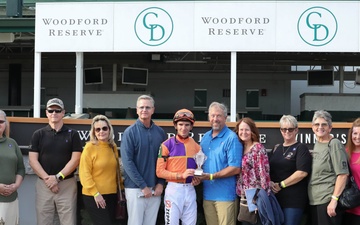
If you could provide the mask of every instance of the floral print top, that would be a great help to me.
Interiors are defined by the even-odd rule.
[[[255,143],[251,148],[249,152],[243,155],[241,172],[238,178],[236,191],[239,196],[246,194],[244,190],[251,188],[262,188],[270,194],[271,189],[270,188],[270,168],[267,153],[265,147],[260,143]]]

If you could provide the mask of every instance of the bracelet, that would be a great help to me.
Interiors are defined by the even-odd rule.
[[[209,180],[213,180],[213,174],[210,174],[209,176]]]
[[[100,195],[100,193],[98,192],[93,196],[96,197]]]
[[[282,188],[286,188],[286,186],[284,180],[283,182],[282,180],[280,184]]]
[[[340,199],[334,195],[332,195],[331,198],[337,201]]]
[[[61,172],[57,173],[64,179],[65,177],[63,173]]]

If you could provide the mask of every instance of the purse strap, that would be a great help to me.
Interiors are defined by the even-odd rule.
[[[123,180],[121,174],[120,166],[118,157],[117,157],[115,152],[116,150],[114,146],[113,147],[113,151],[115,159],[117,163],[117,167],[116,171],[117,175],[117,182],[118,190],[120,193],[120,199],[122,202],[123,198],[121,191],[122,190],[124,189],[123,184]]]

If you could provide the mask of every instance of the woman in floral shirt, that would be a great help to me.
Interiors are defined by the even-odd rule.
[[[270,177],[269,173],[270,169],[266,150],[264,146],[259,142],[259,131],[254,122],[251,118],[245,117],[238,121],[235,130],[244,148],[242,163],[241,173],[238,179],[236,190],[239,196],[245,196],[245,189],[256,188],[261,188],[270,194]],[[242,225],[249,224],[245,222],[242,222]],[[261,224],[259,218],[257,224]]]

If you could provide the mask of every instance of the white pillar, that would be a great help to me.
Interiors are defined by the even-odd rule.
[[[230,99],[230,121],[232,122],[236,122],[236,98],[237,84],[236,79],[237,81],[237,52],[231,52],[231,71],[230,88],[231,92]]]
[[[79,114],[83,113],[83,57],[83,52],[76,52],[76,81],[75,100],[75,114]]]
[[[33,113],[33,117],[36,118],[40,118],[41,102],[41,52],[35,52],[34,57],[34,94]]]

